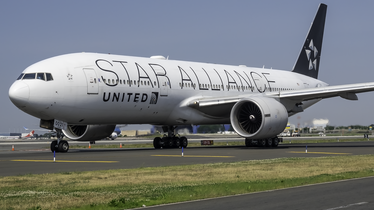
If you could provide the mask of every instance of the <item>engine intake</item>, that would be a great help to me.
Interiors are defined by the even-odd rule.
[[[89,141],[100,140],[104,138],[109,137],[113,132],[115,128],[115,125],[68,125],[68,126],[67,130],[63,130],[64,135],[70,139],[72,140],[81,141]]]
[[[276,135],[282,132],[285,128],[287,124],[288,120],[288,114],[286,108],[280,102],[273,98],[259,97],[255,97],[253,98],[243,99],[237,102],[233,107],[231,111],[230,118],[231,124],[233,128],[240,136],[253,139],[266,138],[274,137]]]

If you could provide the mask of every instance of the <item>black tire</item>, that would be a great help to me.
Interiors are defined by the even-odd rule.
[[[277,147],[279,144],[279,139],[280,138],[277,137],[273,138],[272,143],[272,147]]]
[[[56,147],[57,143],[57,140],[53,140],[55,141],[52,141],[50,146],[51,152],[56,152],[54,151],[58,152],[58,147]]]
[[[58,151],[61,152],[65,153],[68,152],[69,148],[69,145],[67,141],[63,140],[61,141],[60,142],[58,147]]]
[[[161,143],[162,139],[160,137],[156,137],[155,139],[154,137],[153,144],[154,148],[156,149],[160,149],[161,147]]]
[[[184,137],[180,137],[180,146],[184,148],[187,148],[188,144],[188,142],[187,138],[183,136]]]
[[[179,148],[181,144],[180,138],[176,137],[173,137],[172,140],[174,149],[175,148]]]
[[[245,139],[245,143],[246,147],[252,147],[253,145],[252,139]]]
[[[167,137],[163,137],[162,139],[163,143],[163,148],[172,148],[173,147],[173,143],[172,138]]]
[[[271,147],[273,145],[273,141],[272,138],[268,138],[267,140],[266,138],[266,147]]]
[[[169,146],[168,141],[168,137],[163,137],[162,140],[162,146],[160,147],[164,148],[168,148],[168,144]]]
[[[257,142],[258,142],[258,146],[261,147],[265,147],[266,145],[266,139],[258,139]]]
[[[173,138],[168,138],[167,145],[168,143],[168,148],[173,148],[174,147],[174,143]]]

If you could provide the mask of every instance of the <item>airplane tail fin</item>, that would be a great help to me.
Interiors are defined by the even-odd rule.
[[[32,130],[29,134],[24,137],[30,137],[34,136],[34,132],[36,131]]]
[[[321,54],[322,45],[323,37],[325,22],[327,7],[328,6],[324,4],[320,4],[316,15],[312,23],[304,43],[298,58],[293,68],[292,72],[300,73],[301,74],[315,78],[318,78],[318,74]]]

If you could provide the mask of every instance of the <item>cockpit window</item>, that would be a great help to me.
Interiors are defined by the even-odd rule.
[[[46,80],[49,81],[53,80],[53,78],[51,74],[52,73],[46,73]]]
[[[24,79],[35,79],[35,75],[37,74],[34,73],[27,73],[29,74],[25,74],[23,78]]]
[[[21,74],[18,78],[17,80],[24,79],[37,79],[45,81],[52,81],[53,79],[53,78],[51,74],[52,73],[29,73],[25,74]]]
[[[36,78],[41,80],[45,80],[45,78],[44,73],[37,73],[37,74]]]
[[[24,74],[23,73],[16,79],[18,80],[22,79],[22,78]]]

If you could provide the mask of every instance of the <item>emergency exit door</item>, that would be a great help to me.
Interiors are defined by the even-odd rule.
[[[98,94],[98,90],[99,88],[97,79],[96,74],[94,70],[95,69],[83,69],[83,70],[85,74],[87,85],[87,94]]]

